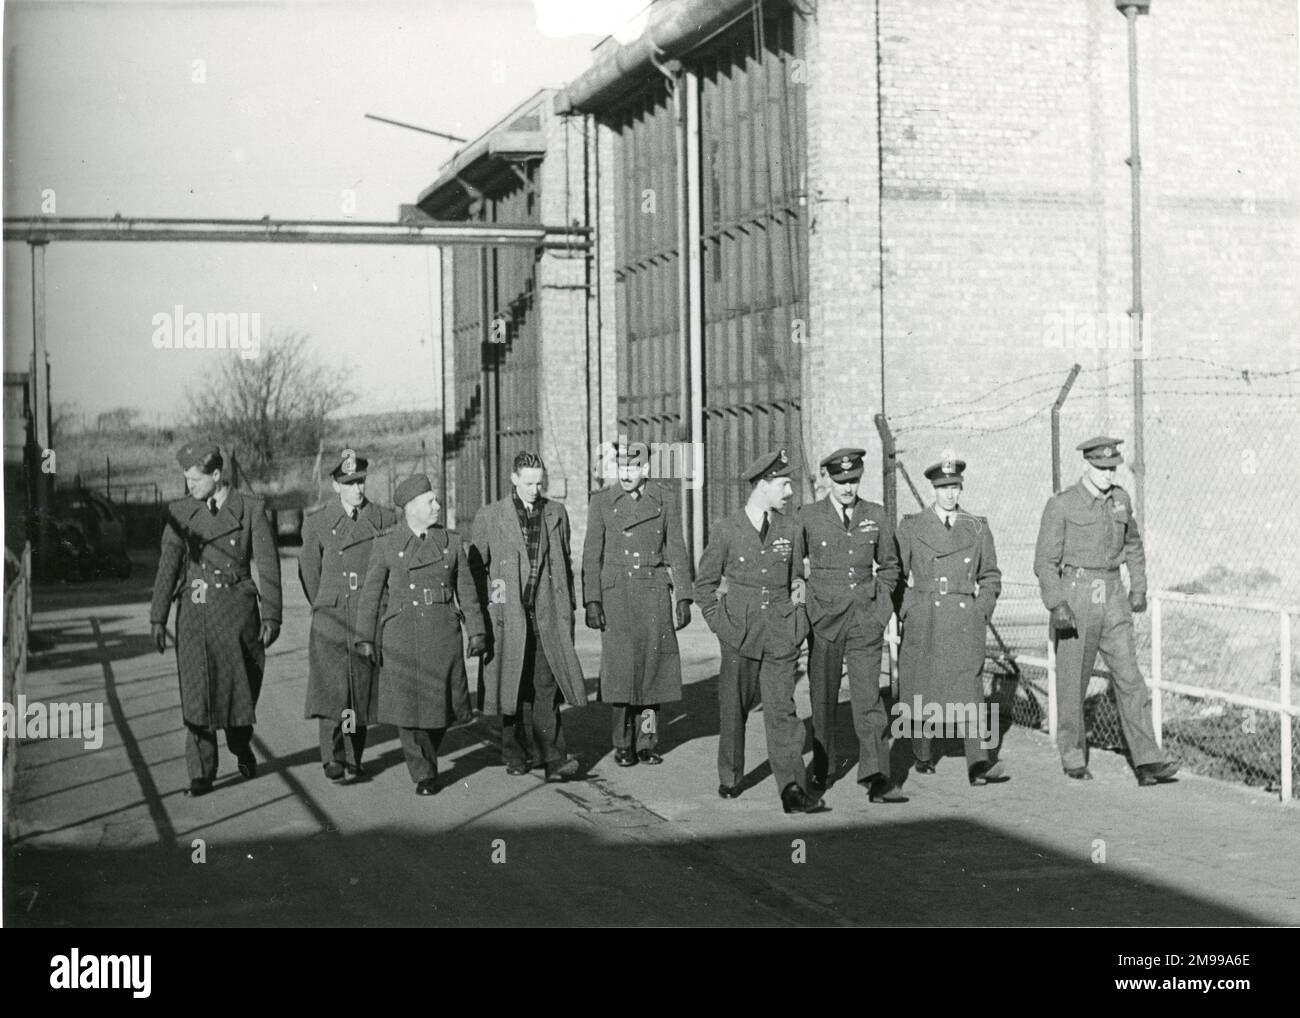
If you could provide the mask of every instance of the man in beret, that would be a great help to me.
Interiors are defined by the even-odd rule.
[[[575,589],[571,561],[571,530],[564,506],[543,496],[546,476],[542,457],[525,450],[513,458],[510,494],[481,508],[474,521],[471,562],[487,590],[491,648],[482,671],[485,711],[501,715],[503,760],[510,775],[523,776],[540,762],[548,782],[563,782],[578,772],[581,763],[565,751],[559,706],[560,699],[575,707],[587,704],[583,671],[574,646]]]
[[[187,729],[186,760],[192,796],[209,793],[218,772],[216,729],[225,729],[227,746],[236,757],[240,774],[250,779],[256,775],[256,760],[251,747],[256,704],[262,683],[265,652],[278,638],[282,615],[279,556],[263,500],[232,489],[223,475],[223,458],[214,442],[199,441],[186,444],[177,454],[189,495],[168,505],[150,611],[151,637],[160,653],[164,653],[167,621],[172,601],[177,602],[176,647],[183,719]]]
[[[988,742],[1000,735],[985,697],[983,677],[987,628],[1002,586],[993,537],[987,519],[966,512],[959,505],[967,463],[946,450],[941,461],[924,471],[934,490],[935,504],[921,512],[903,517],[897,531],[901,574],[907,581],[900,608],[899,710],[907,713],[895,721],[911,741],[918,772],[927,774],[935,772],[930,733],[962,739],[970,784],[979,786],[1009,781],[1003,763],[990,758]],[[910,714],[911,724],[899,724]]]
[[[798,532],[792,516],[784,512],[792,496],[792,465],[785,449],[759,456],[740,477],[751,486],[746,507],[714,524],[699,566],[695,594],[707,624],[718,637],[722,657],[718,683],[719,706],[718,793],[723,798],[737,798],[745,771],[744,750],[746,717],[761,697],[769,761],[785,813],[812,813],[826,810],[819,796],[810,793],[802,753],[805,731],[794,704],[797,656],[810,628],[803,601],[802,565],[795,560]],[[718,592],[724,578],[727,590]]]
[[[1116,469],[1123,461],[1119,439],[1098,435],[1077,446],[1085,461],[1084,474],[1075,485],[1051,497],[1044,508],[1036,545],[1034,568],[1055,641],[1058,714],[1057,745],[1067,777],[1090,781],[1083,698],[1099,651],[1111,673],[1121,724],[1140,786],[1147,786],[1172,781],[1179,764],[1168,759],[1156,742],[1151,713],[1151,696],[1137,664],[1132,614],[1145,612],[1147,583],[1144,549],[1129,494],[1115,482]],[[1130,589],[1126,592],[1120,570],[1121,563],[1128,566]]]
[[[618,450],[617,482],[590,497],[582,574],[587,627],[601,631],[600,698],[613,706],[613,745],[618,766],[662,763],[657,748],[660,704],[682,699],[682,677],[676,631],[689,623],[693,579],[691,562],[683,541],[679,502],[672,488],[649,478],[651,463],[644,443]]]
[[[808,667],[815,753],[809,785],[817,793],[825,790],[829,770],[836,766],[835,725],[842,671],[847,660],[853,721],[859,744],[857,779],[874,803],[890,803],[907,801],[888,778],[888,718],[882,702],[879,683],[884,630],[893,611],[892,597],[900,576],[893,522],[884,506],[858,497],[865,449],[840,447],[822,460],[819,467],[829,486],[827,496],[801,508],[795,516],[798,534],[797,569],[807,559],[807,610],[812,629]]]
[[[448,726],[471,718],[462,636],[462,620],[471,657],[483,654],[486,644],[483,617],[461,535],[437,525],[440,507],[427,476],[416,475],[399,482],[393,498],[405,519],[374,541],[356,615],[355,648],[369,665],[380,665],[377,720],[396,726],[408,770],[418,796],[431,796],[437,793],[437,752]]]
[[[303,527],[298,569],[303,590],[312,609],[305,718],[319,718],[320,751],[325,776],[335,782],[360,779],[364,774],[362,763],[367,731],[376,707],[377,669],[367,660],[351,651],[361,591],[375,540],[399,520],[396,511],[366,499],[367,459],[346,448],[330,474],[336,498],[308,517]]]

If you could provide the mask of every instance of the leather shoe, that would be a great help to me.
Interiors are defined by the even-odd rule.
[[[631,749],[621,748],[615,750],[614,759],[616,764],[621,767],[627,767],[634,766],[637,762],[637,756]]]
[[[917,773],[924,774],[935,774],[935,766],[933,762],[928,760],[917,760],[915,763],[915,769]]]
[[[337,782],[343,780],[347,773],[346,767],[341,763],[337,761],[332,761],[324,765],[324,774],[329,780]]]
[[[549,783],[560,783],[577,774],[580,768],[580,761],[575,757],[570,756],[566,758],[546,764],[545,773],[545,780]]]
[[[418,796],[431,796],[437,794],[438,789],[436,777],[421,780],[416,785],[415,791]]]
[[[781,796],[782,806],[785,813],[807,813],[826,812],[827,808],[819,796],[811,796],[802,789],[798,784],[792,783],[786,787]]]
[[[1087,766],[1068,768],[1065,769],[1066,776],[1072,779],[1089,781],[1093,780],[1093,776]]]
[[[533,764],[530,760],[524,760],[507,764],[506,773],[512,776],[519,776],[528,774],[532,768]]]
[[[1010,780],[1010,776],[1007,772],[1001,761],[993,762],[985,760],[975,764],[970,768],[968,773],[969,781],[972,786],[981,786],[987,784],[1003,783]]]
[[[1179,768],[1179,763],[1172,761],[1167,761],[1160,763],[1154,763],[1141,765],[1136,768],[1139,786],[1144,787],[1172,781]]]
[[[734,799],[739,798],[741,791],[739,784],[731,785],[720,784],[718,787],[718,795],[724,799]]]
[[[191,780],[188,790],[188,795],[192,797],[198,797],[207,794],[212,791],[213,785],[212,780],[200,778]]]
[[[368,775],[364,768],[361,764],[345,764],[346,770],[349,777],[349,783],[355,783],[368,780]]]
[[[819,795],[825,792],[827,787],[827,780],[825,776],[818,776],[814,775],[809,777],[808,782],[808,786],[810,791]]]
[[[641,763],[649,765],[658,765],[663,763],[663,757],[654,750],[645,749],[638,752],[637,757]]]
[[[878,776],[870,782],[868,788],[869,802],[874,803],[905,803],[909,801],[908,797],[904,795],[900,789],[883,776]]]
[[[257,762],[251,751],[245,755],[238,758],[238,771],[245,779],[252,779],[256,777],[257,769]]]

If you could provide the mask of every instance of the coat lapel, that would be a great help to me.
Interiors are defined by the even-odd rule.
[[[339,523],[335,526],[347,526],[348,534],[343,544],[345,548],[370,540],[377,536],[381,531],[379,524],[379,511],[373,502],[368,502],[359,510],[356,522],[352,522],[340,505]]]
[[[496,505],[496,528],[504,537],[507,543],[513,547],[522,555],[526,557],[527,551],[516,510],[513,495],[509,495]]]
[[[920,525],[917,530],[917,538],[938,555],[945,555],[950,553],[955,549],[954,536],[955,532],[945,527],[935,508],[931,507],[921,514]]]

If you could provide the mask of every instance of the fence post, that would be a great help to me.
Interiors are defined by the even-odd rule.
[[[1292,660],[1290,617],[1288,611],[1284,610],[1280,614],[1280,669],[1279,678],[1280,732],[1281,798],[1284,803],[1290,801],[1293,795],[1292,780],[1292,724],[1290,686],[1291,682]]]
[[[890,520],[896,522],[898,518],[897,506],[896,453],[893,433],[884,414],[875,414],[874,419],[882,445],[882,478],[883,498]]]
[[[1074,363],[1053,404],[1051,411],[1051,453],[1052,489],[1054,494],[1061,492],[1060,437],[1060,428],[1059,417],[1060,411],[1081,369],[1081,364]]]
[[[1057,736],[1058,722],[1056,657],[1055,640],[1049,626],[1049,636],[1047,648],[1047,681],[1048,703],[1048,733],[1055,744]]]
[[[1152,724],[1157,745],[1163,748],[1163,727],[1162,678],[1162,602],[1158,596],[1153,596],[1151,603],[1151,655]]]

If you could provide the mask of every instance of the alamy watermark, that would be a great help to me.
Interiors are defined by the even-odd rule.
[[[971,737],[978,738],[983,748],[994,748],[998,745],[1000,712],[998,702],[926,702],[920,694],[915,694],[911,703],[903,701],[896,702],[892,709],[891,736],[896,739],[939,739],[948,737],[965,738]]]
[[[1043,346],[1057,349],[1114,350],[1128,351],[1143,359],[1149,358],[1152,344],[1152,315],[1142,314],[1140,331],[1136,325],[1134,316],[1126,312],[1092,312],[1066,307],[1062,311],[1045,314],[1043,321]]]
[[[621,461],[637,468],[648,466],[648,478],[681,479],[687,488],[695,491],[702,486],[704,479],[704,444],[697,442],[630,442],[626,435],[620,435],[617,442],[603,442],[598,446],[596,468],[600,477],[608,482],[617,481]]]
[[[243,360],[255,359],[260,352],[261,334],[261,312],[186,312],[182,305],[177,304],[170,312],[157,312],[152,317],[153,332],[150,340],[154,348],[159,350],[170,349],[227,349],[237,351]]]
[[[17,705],[3,702],[3,737],[19,739],[82,739],[85,749],[96,750],[103,745],[103,720],[104,706],[102,702],[86,703],[28,703],[25,694],[18,694]]]

